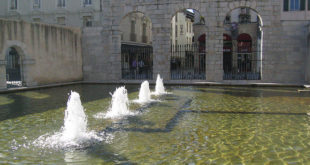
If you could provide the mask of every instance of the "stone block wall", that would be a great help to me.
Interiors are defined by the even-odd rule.
[[[87,49],[96,49],[96,52],[87,51],[84,55],[84,77],[86,81],[99,81],[103,82],[110,81],[121,81],[121,49],[120,22],[125,15],[135,11],[144,13],[151,20],[153,27],[153,70],[154,80],[157,73],[160,73],[166,81],[170,81],[170,47],[171,19],[178,11],[189,8],[197,10],[201,15],[205,17],[206,51],[206,81],[219,82],[238,83],[239,81],[233,80],[223,80],[223,34],[225,31],[223,23],[226,15],[234,9],[241,7],[248,7],[256,11],[261,18],[263,23],[262,74],[262,79],[254,81],[240,81],[243,83],[293,83],[297,84],[301,83],[305,83],[306,56],[307,50],[307,31],[306,21],[281,21],[281,1],[271,0],[225,0],[221,1],[213,0],[191,0],[187,1],[173,0],[165,1],[167,0],[103,0],[102,27],[100,34],[96,35],[91,32],[88,33],[84,31],[83,38],[90,38],[97,41],[95,44],[87,44]],[[106,74],[99,72],[102,70],[110,74]]]
[[[0,64],[0,71],[1,75],[0,80],[0,88],[6,88],[6,64],[5,57],[9,48],[12,47],[16,49],[21,58],[21,70],[23,83],[27,86],[32,86],[55,83],[77,81],[83,79],[82,67],[81,38],[80,29],[71,28],[53,25],[47,25],[35,23],[31,23],[20,21],[5,20],[1,19],[0,22]]]

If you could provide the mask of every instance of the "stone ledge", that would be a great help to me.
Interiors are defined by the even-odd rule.
[[[0,94],[8,93],[12,93],[24,91],[34,90],[48,88],[58,87],[70,85],[80,84],[84,83],[82,81],[78,81],[76,82],[72,82],[62,83],[58,83],[43,85],[27,87],[10,88],[0,89]]]
[[[212,82],[201,80],[197,80],[193,81],[189,80],[184,80],[180,81],[176,80],[169,80],[165,81],[164,79],[164,84],[167,85],[180,85],[199,86],[240,86],[259,87],[300,87],[304,88],[308,85],[304,84],[290,83],[264,83],[252,81],[248,82],[241,81],[231,82],[224,82],[226,81],[218,82]],[[128,84],[133,85],[140,85],[144,80],[120,80],[116,81],[84,81],[81,83],[86,84],[119,84],[124,85]],[[156,81],[157,80],[148,80],[150,84],[155,85]]]
[[[171,80],[169,81],[164,81],[164,84],[168,86],[176,85],[183,86],[234,86],[255,87],[296,87],[305,88],[310,87],[310,85],[304,84],[282,83],[259,83],[251,82],[247,83],[241,82],[232,83],[224,82],[210,82],[201,80],[193,81],[188,80],[183,80],[182,82],[175,80]],[[81,81],[62,83],[57,83],[53,84],[43,85],[28,87],[13,88],[7,89],[0,89],[0,94],[8,93],[12,93],[24,91],[34,90],[48,88],[58,87],[70,85],[81,84],[103,84],[101,85],[108,84],[129,85],[140,85],[144,80],[121,80],[115,81],[117,80],[113,81]],[[149,80],[149,81],[151,85],[155,85],[156,81],[157,80]]]

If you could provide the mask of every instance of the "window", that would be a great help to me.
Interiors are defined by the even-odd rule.
[[[290,0],[290,11],[293,11],[301,9],[300,8],[300,0]]]
[[[39,9],[41,4],[41,0],[33,0],[33,9]]]
[[[147,24],[145,23],[143,23],[142,32],[142,41],[143,43],[147,43]]]
[[[231,23],[231,16],[229,15],[228,14],[225,18],[225,23],[227,24]]]
[[[241,8],[241,10],[239,16],[239,23],[251,23],[251,17],[249,8]]]
[[[17,8],[18,3],[17,0],[10,0],[10,10],[16,10]]]
[[[92,17],[90,16],[84,16],[83,19],[83,26],[86,27],[91,27],[92,25]]]
[[[40,22],[42,20],[39,18],[33,18],[33,22]]]
[[[57,7],[62,8],[64,8],[66,5],[66,0],[57,0]]]
[[[65,25],[65,17],[57,17],[57,24],[61,25]]]
[[[186,30],[188,34],[189,30],[188,22],[186,23],[187,25],[187,27]]]
[[[92,4],[92,0],[83,0],[83,4],[84,6],[91,5]]]
[[[135,27],[136,29],[136,21],[135,20],[131,20],[131,30],[130,37],[130,41],[136,42],[136,32],[135,34],[136,30]]]
[[[135,26],[136,22],[137,21],[133,20],[131,22],[131,33],[135,33]]]
[[[179,36],[178,35],[178,27],[179,26],[175,25],[175,37]]]
[[[305,0],[284,0],[283,3],[283,11],[301,11],[305,10]]]
[[[183,25],[180,25],[180,35],[183,35]]]

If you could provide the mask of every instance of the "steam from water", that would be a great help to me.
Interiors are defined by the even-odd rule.
[[[126,87],[120,87],[116,89],[112,96],[111,106],[110,107],[108,111],[104,117],[105,118],[118,118],[124,116],[130,115],[134,115],[135,113],[129,111],[129,101],[127,91],[125,88]]]
[[[64,124],[60,132],[56,132],[55,134],[51,136],[48,134],[42,135],[32,143],[36,146],[46,148],[53,148],[82,147],[86,145],[95,141],[102,141],[103,139],[97,136],[95,132],[92,131],[90,132],[87,131],[87,117],[84,111],[84,109],[81,103],[80,96],[77,92],[72,92],[67,103],[67,108],[65,111]]]

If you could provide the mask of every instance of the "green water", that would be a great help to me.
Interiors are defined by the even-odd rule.
[[[95,114],[107,111],[111,100],[109,93],[114,91],[117,86],[109,85],[76,85],[71,86],[0,95],[0,164],[149,164],[310,164],[310,117],[305,114],[310,111],[310,93],[298,93],[296,88],[257,88],[235,87],[195,87],[175,86],[167,87],[171,94],[154,98],[162,101],[152,103],[145,107],[135,104],[130,105],[131,111],[139,112],[138,115],[123,118],[118,120],[93,118]],[[69,90],[74,90],[80,93],[82,102],[88,117],[88,128],[99,133],[106,132],[100,136],[106,136],[105,140],[97,142],[83,148],[50,149],[32,145],[34,141],[42,135],[58,132],[62,126]],[[127,86],[130,100],[138,98],[138,86]]]

